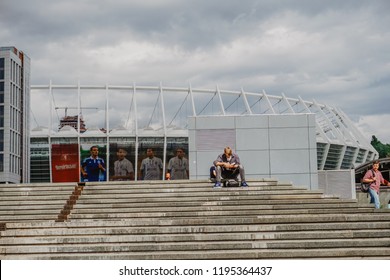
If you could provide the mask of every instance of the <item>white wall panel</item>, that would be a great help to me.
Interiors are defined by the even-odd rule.
[[[283,181],[290,181],[294,184],[303,185],[311,189],[318,189],[317,169],[315,119],[314,114],[295,114],[293,115],[263,115],[218,117],[214,116],[208,116],[196,117],[196,127],[189,126],[190,136],[195,134],[195,138],[189,138],[190,147],[196,147],[195,153],[197,161],[191,163],[197,165],[196,173],[192,173],[191,178],[196,179],[208,176],[209,168],[217,155],[223,152],[223,147],[227,145],[234,146],[217,140],[218,145],[214,144],[216,140],[213,135],[223,136],[222,123],[224,124],[227,134],[236,136],[236,146],[232,148],[240,157],[241,161],[245,168],[247,179],[270,178],[276,178]],[[202,140],[202,144],[191,145],[193,141],[198,142]],[[227,118],[227,122],[222,122],[222,118]],[[203,128],[201,124],[206,124]]]
[[[277,129],[271,128],[269,129],[270,137],[270,149],[274,150],[278,150],[280,149],[284,150],[289,149],[305,149],[309,147],[309,138],[308,131],[307,127],[295,127],[293,128],[275,128]]]
[[[267,129],[269,125],[269,120],[268,115],[265,115],[264,118],[258,118],[258,116],[244,116],[237,118],[235,118],[236,127],[237,129],[244,128],[259,128],[257,129],[263,128]]]
[[[291,127],[289,128],[298,127],[307,127],[309,124],[308,120],[308,116],[310,116],[310,114],[287,114],[283,115],[269,115],[269,127],[276,128],[284,128]]]
[[[207,117],[203,118],[203,117],[196,118],[196,128],[207,129],[227,129],[235,127],[235,121],[234,117],[230,116],[217,116],[213,117],[213,122],[209,122],[209,118]]]
[[[309,155],[307,150],[270,150],[270,162],[271,174],[285,174],[306,173],[310,173],[309,166]]]
[[[241,128],[236,130],[237,131],[236,136],[237,140],[237,144],[236,149],[249,150],[268,150],[269,148],[269,135],[268,137],[269,132],[268,129],[258,129],[254,128],[242,129]]]
[[[238,154],[243,165],[244,165],[247,177],[250,178],[260,174],[264,177],[270,177],[269,150],[236,150],[237,154]]]

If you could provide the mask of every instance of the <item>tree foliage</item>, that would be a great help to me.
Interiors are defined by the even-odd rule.
[[[390,157],[390,144],[384,144],[379,141],[375,135],[373,135],[371,140],[371,144],[379,154],[379,158],[381,158]]]

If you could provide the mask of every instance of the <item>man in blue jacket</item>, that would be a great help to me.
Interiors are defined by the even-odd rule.
[[[92,146],[90,149],[90,157],[84,159],[81,166],[81,173],[84,180],[89,182],[96,181],[105,181],[105,163],[103,159],[99,157],[98,156],[99,151],[97,146]]]

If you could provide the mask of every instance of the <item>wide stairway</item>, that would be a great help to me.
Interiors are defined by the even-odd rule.
[[[250,188],[232,188],[212,189],[212,183],[205,180],[185,181],[111,182],[103,184],[56,184],[2,185],[0,189],[0,224],[1,228],[0,249],[0,259],[143,259],[288,259],[390,259],[390,211],[386,209],[375,210],[371,204],[358,205],[357,200],[348,200],[326,195],[319,191],[311,191],[271,179],[250,181]]]

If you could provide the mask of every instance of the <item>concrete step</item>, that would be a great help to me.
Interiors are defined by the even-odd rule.
[[[0,242],[0,259],[228,259],[272,259],[295,258],[390,259],[390,212],[386,209],[374,209],[372,205],[358,204],[356,200],[347,200],[325,195],[320,191],[310,191],[284,183],[273,180],[252,181],[249,188],[230,188],[214,189],[209,181],[169,181],[88,183],[83,186],[71,186],[62,203],[52,199],[64,195],[54,191],[55,184],[36,188],[31,195],[27,192],[7,189],[0,193],[6,193],[0,201],[0,220],[2,226]],[[63,215],[62,219],[53,218],[57,214]]]
[[[64,210],[64,207],[70,209],[71,201],[75,201],[81,193],[80,189],[77,184],[74,183],[70,184],[55,184],[7,185],[0,187],[0,224],[2,228],[5,222],[20,221],[40,221],[48,220],[55,221]]]
[[[214,250],[186,251],[172,251],[132,252],[108,252],[101,254],[95,252],[87,253],[79,252],[55,254],[32,254],[28,255],[28,259],[33,260],[122,260],[209,260],[217,259],[221,260],[236,259],[323,259],[376,259],[374,260],[384,259],[388,260],[390,255],[390,248],[380,248],[376,247],[372,248],[359,248],[351,248],[297,249],[260,249],[238,250],[234,249],[230,250]],[[27,259],[26,254],[17,254],[13,255],[6,255],[1,259],[23,260]]]
[[[211,211],[264,211],[277,210],[282,212],[285,211],[314,210],[336,210],[345,209],[358,212],[368,210],[366,208],[373,209],[372,205],[366,204],[365,206],[361,205],[358,209],[355,204],[341,202],[337,204],[327,204],[323,203],[319,204],[302,204],[294,205],[284,204],[280,205],[264,204],[242,204],[244,205],[236,204],[231,205],[229,204],[216,204],[190,203],[189,205],[173,206],[168,206],[165,204],[138,204],[134,205],[122,204],[118,205],[114,204],[87,204],[89,205],[81,204],[76,205],[73,214],[78,213],[89,214],[99,212],[103,209],[105,213],[118,213],[123,212],[132,213],[143,212],[141,213],[156,212],[188,212]],[[17,210],[23,210],[22,208]]]
[[[117,234],[110,236],[107,234],[95,234],[86,235],[79,231],[77,235],[73,231],[58,235],[52,231],[53,235],[46,232],[41,236],[35,235],[25,236],[27,235],[5,236],[0,240],[0,244],[5,247],[9,245],[14,248],[19,246],[32,245],[72,244],[84,244],[119,243],[145,243],[156,242],[160,243],[169,242],[183,242],[240,241],[273,240],[316,240],[345,239],[380,238],[390,238],[390,233],[388,229],[371,229],[350,231],[350,229],[345,229],[341,230],[327,230],[307,231],[303,232],[297,231],[290,231],[286,232],[280,231],[266,231],[260,232],[254,231],[230,232],[228,231],[199,234],[195,233],[179,233],[151,234]],[[15,243],[13,239],[17,239],[17,246],[13,243]]]
[[[7,230],[0,232],[2,238],[9,237],[14,238],[20,236],[40,236],[51,235],[56,236],[79,235],[87,235],[87,236],[107,234],[108,235],[129,235],[143,234],[147,235],[154,234],[164,234],[197,233],[201,234],[212,233],[220,233],[233,232],[237,233],[244,232],[264,232],[279,231],[284,232],[295,231],[299,232],[312,231],[327,231],[348,230],[352,231],[373,229],[377,230],[390,229],[390,221],[382,221],[381,217],[376,221],[377,215],[373,215],[373,221],[361,221],[345,222],[341,221],[322,223],[321,222],[303,223],[282,222],[273,224],[269,223],[247,224],[243,223],[239,224],[193,225],[165,225],[165,226],[145,224],[137,225],[132,220],[112,221],[106,221],[102,220],[94,221],[89,220],[83,221],[80,220],[62,223],[50,222],[19,222],[7,223]]]
[[[382,237],[374,239],[356,238],[350,240],[346,239],[340,239],[292,240],[257,240],[209,241],[200,241],[196,242],[192,241],[170,242],[164,242],[158,243],[154,242],[121,242],[113,243],[101,242],[93,244],[92,243],[66,244],[62,244],[61,246],[48,244],[44,246],[23,245],[3,247],[1,252],[6,255],[18,254],[22,253],[27,254],[48,253],[53,254],[57,253],[90,252],[106,253],[115,252],[139,252],[172,251],[185,251],[214,250],[230,250],[267,249],[303,249],[346,248],[356,247],[361,248],[390,247],[390,238]]]
[[[111,221],[95,219],[77,220],[66,223],[66,227],[76,227],[80,225],[84,227],[92,226],[96,227],[102,224],[120,227],[123,226],[178,226],[223,225],[238,225],[243,224],[247,225],[256,224],[276,224],[287,223],[291,224],[304,222],[305,223],[324,223],[337,222],[341,223],[362,222],[386,222],[390,221],[390,211],[385,209],[381,210],[373,210],[372,212],[360,213],[345,213],[305,214],[297,215],[293,214],[289,215],[256,215],[248,217],[246,216],[229,216],[199,217],[195,216],[191,218],[185,217],[155,217],[127,219]],[[20,223],[23,225],[30,227],[46,225],[53,226],[54,222],[48,224],[36,222],[37,223]],[[7,223],[7,229],[19,227],[17,223]]]
[[[155,209],[155,212],[126,212],[125,210],[119,211],[115,209],[117,211],[113,211],[102,213],[96,211],[92,211],[89,213],[74,211],[68,219],[72,220],[79,219],[123,219],[146,218],[159,218],[157,217],[165,218],[170,217],[174,218],[191,217],[206,217],[221,216],[226,217],[243,216],[250,217],[248,216],[271,215],[271,216],[278,215],[289,215],[312,214],[316,214],[347,213],[367,213],[368,209],[314,209],[286,210],[239,210],[235,211],[229,210],[216,210],[192,211],[191,210],[185,211],[157,211],[160,209]],[[373,212],[373,208],[368,211]]]

